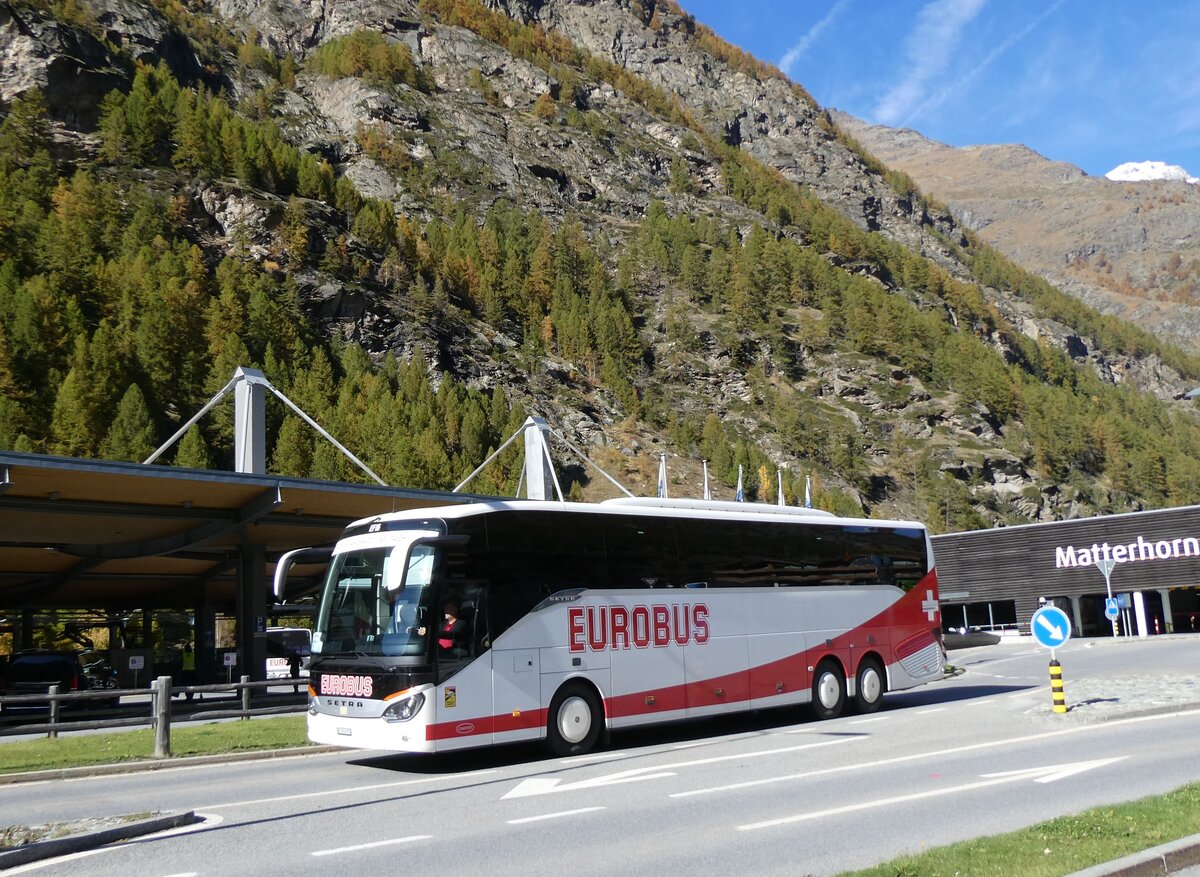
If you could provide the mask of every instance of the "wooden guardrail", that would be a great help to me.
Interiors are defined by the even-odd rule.
[[[269,689],[291,687],[298,694],[299,685],[307,689],[307,679],[251,681],[248,676],[242,676],[239,682],[182,686],[173,686],[171,676],[160,676],[148,688],[126,689],[93,689],[60,693],[56,684],[45,693],[0,696],[0,736],[43,734],[55,739],[62,732],[106,729],[149,725],[155,729],[154,757],[169,757],[172,714],[172,698],[177,695],[215,694],[219,696],[198,706],[188,705],[178,718],[192,720],[237,718],[247,720],[254,716],[303,712],[308,703],[284,695],[285,702],[255,705],[253,695],[257,693],[270,694]],[[62,715],[73,707],[91,708],[92,703],[99,703],[103,714],[94,713],[89,719],[65,720]],[[138,698],[137,702],[120,705],[122,698]],[[39,708],[46,708],[45,721],[35,721],[40,717]]]

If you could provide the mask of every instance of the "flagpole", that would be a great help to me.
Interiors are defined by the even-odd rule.
[[[657,494],[659,498],[668,498],[667,478],[666,467],[666,453],[660,453],[660,460],[658,480],[658,489]]]
[[[703,497],[706,501],[712,499],[710,488],[708,471],[707,466],[707,460],[702,460],[703,470]]]
[[[782,472],[782,468],[777,469],[777,482],[778,486],[777,495],[777,501],[779,506],[785,506],[785,501],[783,487]]]
[[[738,478],[735,496],[735,501],[740,502],[744,502],[743,471],[742,463],[738,465]]]

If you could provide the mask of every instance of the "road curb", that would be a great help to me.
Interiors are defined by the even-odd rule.
[[[193,811],[181,813],[168,814],[85,833],[31,843],[9,850],[0,852],[0,870],[49,858],[58,857],[93,849],[112,843],[199,822]]]
[[[1073,873],[1065,877],[1152,877],[1160,877],[1200,863],[1200,833]]]
[[[0,775],[0,786],[25,783],[111,775],[231,762],[264,760],[344,751],[344,747],[328,746],[307,746],[282,749],[259,750],[213,755],[176,757],[163,759],[120,762],[68,768],[13,773]]]

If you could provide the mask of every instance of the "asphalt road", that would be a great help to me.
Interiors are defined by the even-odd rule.
[[[202,766],[0,788],[0,823],[35,823],[117,813],[194,810],[206,817],[202,825],[7,872],[73,875],[259,875],[327,872],[454,874],[623,874],[660,876],[662,872],[821,875],[873,864],[907,852],[1016,828],[1057,815],[1168,790],[1200,778],[1194,743],[1200,730],[1200,701],[1189,710],[1171,699],[1200,665],[1200,638],[1161,638],[1144,641],[1072,641],[1059,651],[1069,705],[1075,690],[1088,693],[1066,716],[1051,714],[1046,651],[1026,642],[951,653],[966,673],[940,683],[887,696],[881,713],[819,722],[796,710],[615,735],[610,746],[591,756],[550,760],[535,746],[435,757],[346,752],[270,761]]]

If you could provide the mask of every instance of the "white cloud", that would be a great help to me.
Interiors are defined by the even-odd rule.
[[[907,38],[905,50],[908,72],[878,103],[873,114],[876,122],[893,125],[909,116],[912,109],[924,100],[930,83],[945,69],[964,29],[982,9],[987,0],[935,0],[925,5],[918,14],[915,26]]]
[[[850,4],[851,0],[837,0],[823,18],[811,27],[800,40],[785,52],[779,62],[779,67],[786,75],[790,76],[792,67],[803,55],[824,29],[841,14],[844,9]]]
[[[951,84],[925,99],[906,114],[908,118],[919,118],[935,109],[952,97],[961,93],[979,79],[995,61],[1039,26],[1067,0],[1057,0],[1037,17],[1003,41],[972,69],[962,76],[956,78]]]

